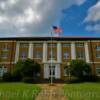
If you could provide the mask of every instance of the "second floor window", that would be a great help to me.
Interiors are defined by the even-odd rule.
[[[52,59],[56,58],[55,52],[56,53],[54,50],[50,50],[49,55],[50,59]]]
[[[76,47],[84,47],[84,43],[76,43]]]
[[[8,51],[10,46],[9,44],[5,43],[6,44],[2,45],[2,50],[4,51]]]
[[[28,48],[28,43],[21,43],[20,46],[22,48]]]
[[[8,52],[2,52],[1,55],[2,60],[3,59],[7,59],[9,56]]]
[[[85,58],[85,52],[83,50],[77,51],[76,55],[78,57],[76,58],[83,59]]]
[[[100,45],[96,45],[96,50],[100,50]]]
[[[100,58],[100,52],[96,52],[96,58]]]
[[[27,53],[28,52],[24,51],[21,53],[21,59],[26,59],[27,57]]]
[[[69,57],[69,52],[65,51],[67,52],[64,52],[64,59],[68,59]]]
[[[39,59],[43,58],[42,57],[42,51],[37,50],[36,52],[35,50],[34,57],[34,58]]]

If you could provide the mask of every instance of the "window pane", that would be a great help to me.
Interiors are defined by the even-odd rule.
[[[83,47],[84,45],[84,43],[76,43],[76,46],[79,47]]]
[[[100,52],[96,52],[96,58],[100,58]]]
[[[70,45],[70,43],[63,43],[63,47],[69,47]]]
[[[64,59],[68,59],[69,57],[69,52],[65,51],[67,52],[64,52]]]
[[[35,43],[34,46],[37,47],[42,47],[44,45],[41,43]]]
[[[28,48],[29,44],[27,43],[21,43],[20,46],[22,48]]]

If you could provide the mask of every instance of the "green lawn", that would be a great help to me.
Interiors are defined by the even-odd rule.
[[[37,86],[33,84],[29,84],[19,83],[0,83],[0,100],[35,100],[35,96],[39,93],[41,89]]]
[[[67,84],[63,87],[63,91],[64,93],[67,98],[67,100],[100,100],[100,83],[81,83],[79,84]]]

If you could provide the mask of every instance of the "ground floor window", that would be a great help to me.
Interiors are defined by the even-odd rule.
[[[96,74],[100,76],[100,67],[96,67]]]
[[[64,69],[64,76],[69,76],[70,74],[70,70],[69,66],[65,66]]]
[[[3,66],[0,66],[0,77],[4,76],[2,75],[7,72],[7,68]]]

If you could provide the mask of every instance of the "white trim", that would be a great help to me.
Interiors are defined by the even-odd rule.
[[[76,51],[75,42],[72,42],[71,45],[71,58],[72,60],[76,59]]]
[[[20,43],[18,42],[16,42],[16,48],[15,59],[15,63],[18,62],[19,57],[19,53]]]
[[[50,73],[48,64],[44,64],[44,78],[47,79],[49,78],[49,73],[50,75],[49,71]]]
[[[62,61],[62,56],[61,43],[59,41],[57,44],[57,62],[61,63]]]
[[[61,73],[60,64],[56,64],[55,69],[55,79],[60,79],[61,77]]]
[[[17,42],[15,40],[13,41],[14,40],[8,41],[7,41],[3,40],[5,41],[0,41],[1,42],[8,42],[6,43],[11,42]]]
[[[31,41],[29,44],[28,57],[28,58],[33,59],[33,43]]]
[[[43,44],[43,63],[47,62],[47,43],[45,41]]]
[[[87,42],[83,45],[85,45],[85,52],[86,62],[89,63],[90,62],[89,55],[88,43]]]

